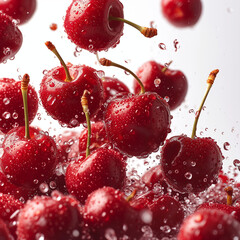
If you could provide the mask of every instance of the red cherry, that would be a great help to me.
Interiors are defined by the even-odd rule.
[[[20,126],[24,126],[24,118],[23,103],[21,91],[21,81],[16,82],[14,79],[5,78],[1,78],[0,81],[0,120],[1,118],[0,125],[0,130],[5,133],[6,133],[13,128]],[[28,96],[29,122],[31,123],[35,117],[38,109],[38,99],[37,94],[34,88],[29,84]]]
[[[15,55],[19,50],[22,44],[23,39],[21,31],[18,29],[17,25],[13,22],[12,18],[5,14],[0,11],[0,63],[2,63],[9,59],[13,58]]]
[[[12,239],[10,235],[9,231],[6,225],[2,219],[0,219],[0,234],[1,240],[10,240]]]
[[[148,210],[150,211],[149,215],[151,216],[151,221],[148,222],[155,236],[159,238],[168,237],[174,237],[176,234],[178,229],[184,218],[184,212],[182,207],[180,203],[171,196],[165,195],[156,198],[154,192],[150,191],[145,194],[139,196],[131,201],[130,202],[131,206],[139,210],[142,210],[144,215],[144,211]]]
[[[138,211],[135,211],[124,198],[123,193],[113,188],[109,187],[103,187],[93,192],[89,195],[87,199],[83,210],[85,222],[86,222],[91,230],[91,234],[94,240],[97,239],[101,240],[106,239],[110,239],[110,235],[113,239],[123,239],[120,237],[127,236],[131,239],[138,239],[141,235],[141,227],[143,224],[140,219]]]
[[[96,70],[90,67],[83,65],[82,66],[68,65],[68,68],[64,63],[65,67],[57,67],[49,71],[44,77],[41,83],[40,88],[40,96],[44,107],[48,114],[59,121],[61,124],[65,124],[69,127],[74,127],[78,126],[85,121],[85,116],[82,109],[81,104],[81,98],[83,94],[84,90],[88,90],[90,94],[88,95],[89,109],[90,116],[93,117],[100,107],[103,100],[104,93],[103,90],[102,82],[98,75]],[[49,42],[45,43],[51,51],[56,51],[55,47]]]
[[[103,103],[101,107],[94,118],[94,120],[99,121],[103,120],[103,117],[104,113],[107,103],[112,97],[116,96],[116,94],[121,93],[130,93],[130,91],[128,87],[122,82],[119,80],[115,78],[108,77],[104,77],[103,83],[104,93],[104,99]]]
[[[19,21],[19,24],[23,24],[29,20],[31,18],[35,11],[36,7],[36,0],[0,0],[0,10],[13,18]]]
[[[67,188],[69,193],[73,195],[82,203],[84,203],[89,194],[95,190],[102,187],[107,186],[113,187],[119,189],[123,186],[126,173],[126,164],[121,154],[114,150],[105,148],[99,148],[95,151],[84,160],[81,159],[71,163],[68,167],[66,173],[66,182]]]
[[[20,209],[23,208],[24,204],[16,199],[12,196],[7,194],[4,194],[0,193],[0,219],[4,220],[9,230],[14,237],[16,234],[16,224],[18,214]],[[1,234],[0,236],[1,238]]]
[[[64,197],[58,193],[54,193],[52,198],[50,197],[36,197],[32,200],[28,201],[24,208],[21,211],[19,215],[19,220],[17,228],[18,239],[38,239],[42,237],[49,240],[70,240],[81,239],[82,233],[81,228],[83,223],[81,214],[79,210],[79,204],[76,200],[69,196]]]
[[[91,140],[90,151],[96,150],[98,148],[104,144],[109,142],[108,141],[106,135],[105,127],[103,122],[98,122],[91,124]],[[79,152],[85,152],[86,150],[87,145],[87,141],[88,129],[84,129],[80,134],[79,139]]]
[[[240,238],[240,223],[236,220],[230,215],[222,211],[218,210],[207,209],[203,209],[196,212],[185,219],[182,225],[177,239],[180,240],[218,240],[235,239]]]
[[[146,91],[155,92],[159,94],[163,98],[167,98],[169,99],[168,103],[171,110],[177,108],[184,100],[187,92],[188,86],[187,80],[185,76],[181,71],[177,70],[172,70],[154,61],[150,61],[143,64],[137,71],[137,75],[141,80],[144,86]],[[135,79],[134,84],[134,92],[139,93],[141,89],[137,81]]]
[[[162,0],[161,5],[163,14],[166,19],[171,23],[177,27],[186,27],[195,25],[199,19],[201,15],[202,9],[202,5],[201,0]]]
[[[159,146],[162,145],[169,131],[170,123],[170,112],[167,103],[156,93],[147,92],[147,93],[136,95],[128,94],[130,95],[120,98],[115,98],[111,101],[109,103],[105,112],[105,122],[107,135],[112,144],[123,153],[132,156],[143,157],[153,152],[158,150]]]
[[[40,184],[48,179],[52,175],[57,163],[57,152],[56,145],[53,139],[49,136],[45,134],[34,128],[30,128],[30,139],[25,137],[25,131],[24,127],[20,127],[10,131],[3,143],[3,147],[4,151],[3,155],[1,159],[1,166],[4,174],[9,176],[9,179],[14,185],[35,188]]]

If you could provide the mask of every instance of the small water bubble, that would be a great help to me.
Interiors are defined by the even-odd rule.
[[[3,49],[3,54],[6,55],[10,55],[11,51],[12,50],[8,47],[4,48]]]
[[[163,43],[159,43],[159,45],[158,45],[161,50],[166,50],[166,45]]]
[[[45,69],[45,71],[44,69],[42,73],[45,75],[48,73],[48,70]]]
[[[41,183],[39,187],[39,190],[43,193],[47,193],[49,191],[49,187],[48,184],[44,183]]]
[[[3,101],[4,104],[7,105],[10,103],[10,99],[8,98],[4,98]]]
[[[240,160],[236,159],[233,161],[233,164],[234,166],[239,168],[240,166]]]
[[[15,111],[12,115],[13,119],[17,119],[18,117],[18,115]]]
[[[79,231],[75,229],[74,231],[73,229],[72,236],[75,237],[79,237],[80,235]]]
[[[35,179],[34,178],[33,183],[37,185],[39,181],[37,180],[39,179]]]
[[[165,96],[164,99],[166,102],[169,102],[170,98],[167,96]]]
[[[186,174],[184,175],[186,179],[191,180],[192,178],[192,174],[190,172],[186,172],[188,173],[184,173]]]
[[[105,234],[105,238],[108,240],[117,240],[117,237],[115,232],[114,229],[108,228],[107,230],[106,228]]]
[[[176,53],[177,51],[180,47],[179,43],[177,39],[176,38],[173,42],[175,50]]]
[[[130,73],[128,71],[124,71],[124,72],[126,75],[130,75]]]
[[[2,115],[3,118],[8,119],[12,116],[11,115],[9,112],[4,112]]]
[[[225,151],[226,149],[226,151],[230,150],[231,147],[229,142],[225,142],[223,145]]]
[[[161,83],[161,79],[158,78],[154,80],[154,83],[155,87],[159,87],[160,83]]]

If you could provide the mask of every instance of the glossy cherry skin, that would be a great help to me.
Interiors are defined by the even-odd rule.
[[[162,70],[166,67],[154,61],[148,61],[141,66],[138,70],[136,74],[141,80],[144,86],[146,91],[155,92],[159,94],[163,98],[169,99],[168,103],[171,111],[181,105],[184,100],[187,93],[188,88],[188,84],[186,76],[182,72],[178,70],[173,70],[167,69],[166,71]],[[134,93],[140,93],[140,86],[136,80],[134,82]]]
[[[38,187],[41,183],[45,181],[52,176],[57,163],[57,150],[56,145],[53,139],[49,136],[38,130],[34,128],[30,127],[30,139],[25,138],[25,127],[19,127],[9,132],[3,143],[3,148],[4,152],[0,163],[4,174],[9,176],[9,181],[18,186],[28,187],[32,189]]]
[[[19,21],[19,24],[22,24],[26,22],[31,18],[35,11],[36,7],[36,0],[0,0],[0,10],[13,18]]]
[[[202,9],[202,5],[201,0],[162,0],[161,5],[163,14],[166,19],[172,24],[177,27],[186,27],[195,25],[198,21],[201,15]]]
[[[55,197],[37,196],[32,200],[28,201],[24,207],[21,211],[19,215],[19,220],[17,228],[18,239],[36,239],[42,236],[48,240],[66,240],[81,239],[82,234],[81,229],[83,223],[81,214],[79,210],[79,203],[73,198],[69,196],[64,197],[59,194]]]
[[[103,103],[101,107],[94,118],[95,121],[99,121],[103,120],[104,111],[105,111],[107,105],[107,101],[113,97],[120,93],[130,93],[130,91],[128,87],[122,82],[119,80],[115,78],[108,77],[104,77],[103,80],[104,95],[104,99]]]
[[[91,124],[91,140],[90,151],[96,150],[98,148],[104,144],[109,142],[107,138],[106,133],[105,127],[103,122],[98,122]],[[79,140],[79,152],[86,152],[87,142],[88,129],[86,128],[80,133]]]
[[[85,122],[86,120],[85,115],[83,112],[81,104],[81,98],[83,94],[84,90],[88,90],[90,94],[87,97],[90,117],[93,117],[100,107],[102,103],[104,95],[103,89],[102,82],[98,75],[96,70],[90,67],[84,65],[80,66],[72,65],[68,65],[69,72],[73,79],[71,82],[65,82],[66,76],[63,67],[57,67],[49,71],[44,77],[41,83],[40,88],[40,96],[44,107],[48,114],[52,117],[68,127],[76,127]]]
[[[85,49],[92,52],[107,50],[108,48],[116,46],[119,42],[119,40],[123,33],[123,23],[119,21],[109,21],[109,16],[118,17],[123,18],[123,6],[121,2],[117,0],[92,0],[84,1],[74,0],[69,7],[66,13],[64,24],[65,30],[67,34],[69,39],[81,48]]]
[[[223,157],[220,149],[214,140],[210,138],[198,138],[192,139],[184,135],[175,136],[167,140],[161,151],[161,164],[163,173],[166,180],[170,186],[181,192],[190,192],[195,193],[203,191],[209,187],[212,184],[217,182],[219,172],[221,171]]]
[[[103,187],[91,193],[87,198],[86,203],[83,210],[84,214],[84,219],[90,228],[93,240],[107,240],[106,235],[110,235],[110,232],[116,239],[120,239],[126,234],[129,238],[127,239],[139,239],[142,233],[140,229],[143,224],[139,216],[139,212],[133,209],[125,199],[123,194],[120,191],[110,187]]]
[[[146,193],[141,195],[131,201],[130,200],[130,205],[136,209],[143,211],[143,212],[149,210],[149,214],[151,215],[152,219],[149,224],[153,231],[154,235],[160,239],[164,237],[171,237],[175,236],[184,218],[184,211],[180,203],[172,197],[167,195],[159,196],[156,197],[154,191],[150,191]]]
[[[12,239],[10,235],[9,231],[6,225],[2,219],[0,217],[0,239],[3,240],[10,240]]]
[[[84,203],[90,193],[97,189],[105,186],[109,186],[114,188],[119,189],[123,186],[126,174],[126,164],[121,154],[115,150],[104,148],[99,148],[91,154],[84,160],[81,159],[71,163],[68,167],[66,173],[66,185],[69,193],[76,197],[83,205]]]
[[[16,236],[16,223],[18,214],[20,209],[23,208],[24,204],[18,200],[13,197],[12,195],[4,194],[0,193],[0,219],[4,220],[9,230],[13,236]],[[0,234],[0,238],[1,240],[1,236]]]
[[[154,151],[157,151],[159,147],[164,141],[170,129],[170,112],[167,104],[157,93],[147,92],[147,93],[139,95],[126,94],[123,98],[115,98],[111,101],[109,103],[105,112],[105,121],[106,131],[109,139],[112,144],[123,153],[131,156],[142,157],[148,155]]]
[[[2,63],[9,59],[14,57],[21,47],[23,39],[23,37],[21,32],[17,26],[16,23],[13,22],[12,18],[5,14],[0,11],[0,63]]]
[[[204,209],[205,210],[200,210],[189,216],[185,219],[182,225],[178,235],[178,240],[224,240],[229,239],[227,240],[232,240],[236,239],[240,237],[240,223],[236,220],[230,215],[220,210]]]
[[[5,78],[1,78],[0,81],[0,130],[4,133],[6,133],[14,127],[23,126],[25,125],[24,116],[23,102],[21,90],[21,81],[16,82],[14,79]],[[29,122],[31,123],[35,117],[38,109],[38,97],[36,91],[30,84],[28,87],[28,99],[27,97],[28,102]]]

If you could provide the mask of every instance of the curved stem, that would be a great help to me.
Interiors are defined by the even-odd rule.
[[[124,70],[125,71],[129,73],[137,80],[140,85],[141,89],[140,94],[141,94],[145,93],[145,89],[143,84],[139,78],[138,79],[137,75],[132,72],[132,71],[125,67],[121,65],[111,61],[105,58],[101,58],[99,61],[99,63],[103,66],[113,66]]]
[[[30,79],[30,78],[28,74],[25,74],[22,79],[21,84],[21,90],[23,99],[24,109],[25,126],[25,138],[30,139],[29,125],[29,121],[28,106],[27,98],[28,94],[28,86]]]
[[[125,23],[133,27],[139,31],[146,37],[151,38],[157,35],[157,29],[155,28],[151,28],[143,27],[139,25],[125,19],[118,17],[109,16],[109,21],[120,21]]]
[[[193,128],[191,137],[193,140],[196,136],[196,133],[198,121],[203,107],[207,97],[213,84],[217,74],[218,74],[219,70],[217,69],[215,70],[214,70],[210,73],[208,78],[207,81],[208,85],[207,90],[202,101],[200,106],[196,114],[195,119],[193,126]]]
[[[72,80],[72,79],[69,72],[68,68],[65,63],[64,61],[58,52],[55,46],[49,41],[48,40],[45,44],[49,50],[51,50],[56,56],[59,60],[61,64],[65,71],[66,77],[65,82],[71,82]]]
[[[87,158],[90,154],[91,135],[91,126],[89,112],[88,105],[87,94],[88,94],[90,93],[86,90],[85,89],[83,95],[81,99],[81,103],[83,110],[83,111],[85,114],[87,124],[88,132],[87,144],[86,151],[86,156]]]
[[[134,189],[130,195],[126,198],[126,201],[130,202],[135,195],[136,195],[137,189]]]

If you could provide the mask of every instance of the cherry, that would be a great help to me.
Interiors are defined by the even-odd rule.
[[[48,179],[52,175],[57,163],[57,152],[56,145],[53,139],[39,130],[34,128],[29,128],[28,114],[27,99],[27,92],[29,80],[29,76],[25,74],[22,80],[21,88],[23,96],[24,107],[25,123],[25,127],[19,127],[14,129],[10,131],[4,140],[2,147],[4,151],[1,160],[0,164],[3,171],[6,176],[9,176],[9,181],[15,185],[20,186],[34,188],[44,181]]]
[[[43,196],[41,197],[37,196],[32,200],[28,201],[24,207],[21,211],[19,215],[19,220],[17,228],[18,239],[38,239],[43,238],[49,240],[66,240],[81,239],[82,234],[82,230],[81,230],[83,222],[82,219],[82,215],[79,210],[79,203],[75,199],[70,196],[62,196],[60,193],[54,192],[52,197]]]
[[[67,10],[64,23],[65,30],[68,36],[68,38],[78,46],[91,52],[106,50],[111,47],[115,47],[119,42],[120,37],[123,35],[123,22],[124,22],[134,27],[140,31],[144,36],[148,37],[152,37],[157,34],[157,30],[152,28],[148,28],[142,27],[123,19],[123,7],[122,3],[118,0],[94,0],[84,1],[74,0],[71,4]]]
[[[9,59],[12,59],[19,50],[20,49],[22,44],[23,38],[21,31],[17,27],[16,23],[13,22],[12,18],[5,14],[0,11],[0,63],[2,63]]]
[[[169,131],[170,123],[170,112],[167,103],[156,93],[150,92],[146,92],[140,80],[129,70],[120,65],[117,64],[106,59],[100,59],[100,63],[105,66],[116,66],[128,71],[135,76],[141,86],[141,95],[126,94],[119,98],[115,98],[110,101],[105,112],[105,121],[106,131],[109,139],[112,144],[123,153],[132,156],[143,157],[153,152],[158,150],[159,146],[163,143]]]
[[[6,225],[2,219],[0,219],[0,237],[1,237],[0,239],[3,240],[11,240],[11,237],[8,229]]]
[[[13,18],[19,21],[19,24],[23,24],[25,23],[31,18],[35,11],[36,7],[36,0],[0,0],[0,10]]]
[[[20,89],[21,83],[20,81],[17,82],[13,79],[5,78],[1,78],[0,81],[0,120],[1,118],[0,125],[0,130],[5,133],[6,133],[13,128],[20,126],[24,126],[24,118],[23,103],[21,91]],[[35,117],[38,109],[38,99],[37,94],[34,88],[30,84],[29,86],[28,95],[29,119],[30,124]]]
[[[202,209],[187,217],[184,221],[179,232],[177,240],[218,240],[235,239],[240,238],[240,223],[236,220],[230,215],[220,210],[206,209]]]
[[[218,176],[222,166],[222,160],[223,158],[220,149],[214,140],[210,138],[200,138],[196,137],[196,133],[197,123],[203,106],[218,71],[216,70],[210,73],[208,80],[208,88],[195,120],[192,134],[192,138],[189,138],[185,135],[175,136],[166,141],[166,142],[162,149],[161,156],[161,164],[164,177],[170,186],[181,192],[192,192],[194,193],[203,191],[206,189],[212,184],[217,182]]]
[[[98,75],[96,70],[90,67],[83,65],[82,66],[68,65],[67,67],[59,55],[54,45],[50,42],[46,42],[47,47],[56,54],[61,62],[62,66],[61,67],[57,67],[49,71],[44,77],[41,83],[40,88],[40,95],[42,102],[43,106],[50,116],[58,120],[62,124],[66,125],[69,127],[74,127],[78,126],[85,121],[84,113],[80,104],[82,95],[85,89],[89,91],[90,93],[88,97],[89,103],[89,108],[90,116],[93,117],[100,107],[102,103],[104,95],[103,89],[102,82]]]
[[[124,197],[120,191],[110,187],[105,187],[98,189],[90,194],[87,199],[83,210],[84,214],[84,219],[87,224],[91,230],[91,235],[94,239],[110,239],[111,235],[112,239],[122,239],[123,236],[126,235],[131,239],[138,239],[141,234],[141,227],[143,224],[139,216],[139,213],[130,206],[128,201]]]
[[[180,203],[171,196],[165,195],[159,197],[155,197],[154,191],[150,191],[145,193],[130,201],[131,206],[139,210],[150,210],[150,215],[152,219],[150,222],[151,229],[152,229],[155,236],[159,238],[167,237],[171,237],[175,236],[179,227],[183,220],[184,216],[184,212],[182,207]]]
[[[4,220],[9,230],[14,237],[16,234],[16,224],[18,214],[20,209],[23,208],[24,204],[10,195],[0,193],[0,219]]]
[[[195,25],[198,21],[201,15],[202,9],[202,5],[201,0],[162,0],[161,5],[163,14],[166,19],[172,24],[177,27],[186,27]]]
[[[108,77],[104,77],[103,79],[104,97],[103,105],[101,107],[94,118],[94,120],[99,121],[103,120],[103,117],[104,113],[107,103],[112,97],[116,96],[116,94],[121,93],[130,93],[130,91],[128,87],[122,82],[119,80],[115,78]]]
[[[177,108],[184,100],[187,92],[188,86],[187,80],[185,75],[181,71],[177,70],[170,70],[169,68],[162,65],[154,61],[148,61],[141,66],[137,71],[137,75],[141,80],[144,86],[146,91],[155,92],[159,94],[163,98],[169,99],[168,103],[171,110]],[[134,92],[139,93],[141,89],[139,85],[135,79],[134,84]]]

